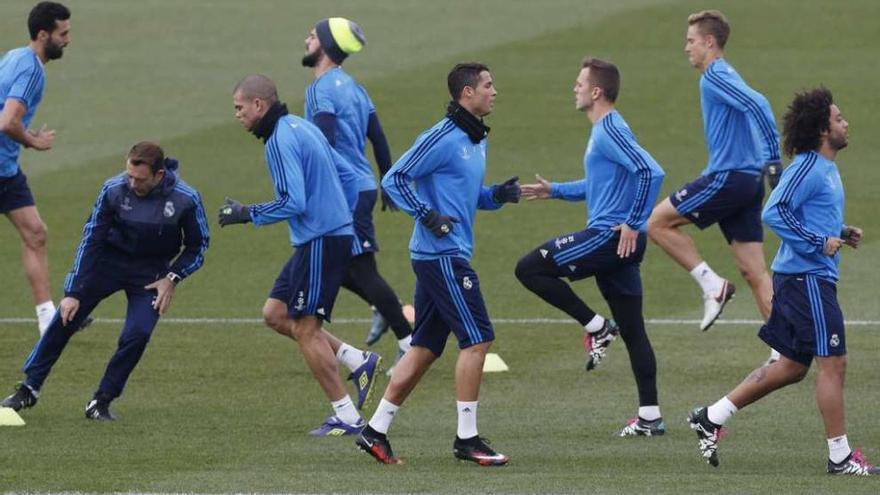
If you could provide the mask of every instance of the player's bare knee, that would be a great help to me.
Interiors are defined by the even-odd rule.
[[[801,367],[792,371],[791,378],[791,383],[797,383],[803,380],[807,376],[809,369],[808,367]]]
[[[28,249],[36,251],[45,249],[48,237],[48,233],[46,225],[41,221],[25,228],[21,233],[21,236],[24,244]]]
[[[493,342],[489,341],[490,342],[485,342],[473,345],[461,350],[461,352],[475,354],[481,354],[485,355],[487,353]]]
[[[665,222],[661,219],[659,215],[652,214],[648,219],[647,232],[649,239],[655,243],[659,243],[658,238],[662,236],[664,229],[668,228]]]
[[[286,312],[274,305],[268,303],[263,307],[262,314],[266,326],[282,334],[287,335],[289,332],[286,324],[287,322],[287,317]]]
[[[766,276],[766,270],[762,267],[754,267],[740,266],[739,270],[741,277],[753,288],[759,287]]]
[[[841,356],[835,356],[828,359],[823,364],[823,368],[830,373],[837,375],[844,375],[847,367],[848,360],[846,354]]]
[[[300,342],[313,338],[321,332],[321,326],[320,321],[316,323],[314,319],[306,317],[294,321],[291,330],[291,337]]]
[[[779,361],[773,365],[784,366],[784,370],[787,380],[785,381],[789,384],[798,383],[804,379],[808,373],[809,367],[793,361],[786,361],[788,362]]]

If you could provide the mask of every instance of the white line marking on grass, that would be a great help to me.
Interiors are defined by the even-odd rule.
[[[170,317],[159,319],[164,324],[192,324],[213,325],[246,324],[263,324],[263,318],[177,318]],[[575,320],[555,318],[494,318],[490,321],[496,324],[572,324]],[[646,319],[646,325],[697,325],[701,321],[697,319]],[[727,319],[715,321],[715,325],[761,325],[764,321],[753,319]],[[36,324],[36,318],[7,317],[0,319],[0,324]],[[363,318],[339,318],[333,320],[333,323],[346,324],[366,324],[371,323],[373,319]],[[880,320],[847,320],[845,324],[851,326],[880,326]],[[120,318],[95,318],[95,323],[104,323],[121,324],[125,320]]]

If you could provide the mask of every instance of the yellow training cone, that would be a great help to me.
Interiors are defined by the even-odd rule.
[[[26,424],[23,420],[13,409],[9,408],[0,408],[0,426],[23,426]]]
[[[509,367],[499,355],[495,353],[487,353],[485,359],[483,369],[484,372],[501,372],[508,371]]]

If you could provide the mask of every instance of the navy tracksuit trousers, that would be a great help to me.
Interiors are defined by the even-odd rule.
[[[101,301],[118,291],[125,291],[127,302],[126,318],[118,341],[118,348],[108,364],[105,373],[95,394],[95,398],[110,401],[121,395],[129,376],[141,358],[159,318],[158,311],[151,307],[157,291],[143,288],[167,273],[168,265],[166,259],[146,258],[136,258],[120,253],[112,253],[103,255],[97,271],[91,278],[80,295],[80,305],[75,317],[64,326],[58,313],[26,361],[23,370],[27,376],[25,383],[35,390],[39,390],[72,336],[84,320]]]

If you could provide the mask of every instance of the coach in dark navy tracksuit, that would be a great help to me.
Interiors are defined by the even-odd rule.
[[[15,393],[0,404],[17,410],[30,407],[36,403],[40,388],[71,337],[80,324],[103,299],[120,290],[124,290],[128,301],[126,318],[117,349],[93,398],[86,407],[86,418],[100,420],[115,420],[109,409],[109,403],[121,394],[130,374],[142,356],[159,316],[168,309],[177,284],[202,266],[209,239],[207,223],[199,193],[176,176],[177,160],[165,158],[162,149],[154,143],[140,142],[133,147],[127,156],[127,171],[106,181],[99,195],[92,213],[83,229],[83,237],[65,284],[65,296],[48,330],[35,347],[23,367],[27,377]]]

